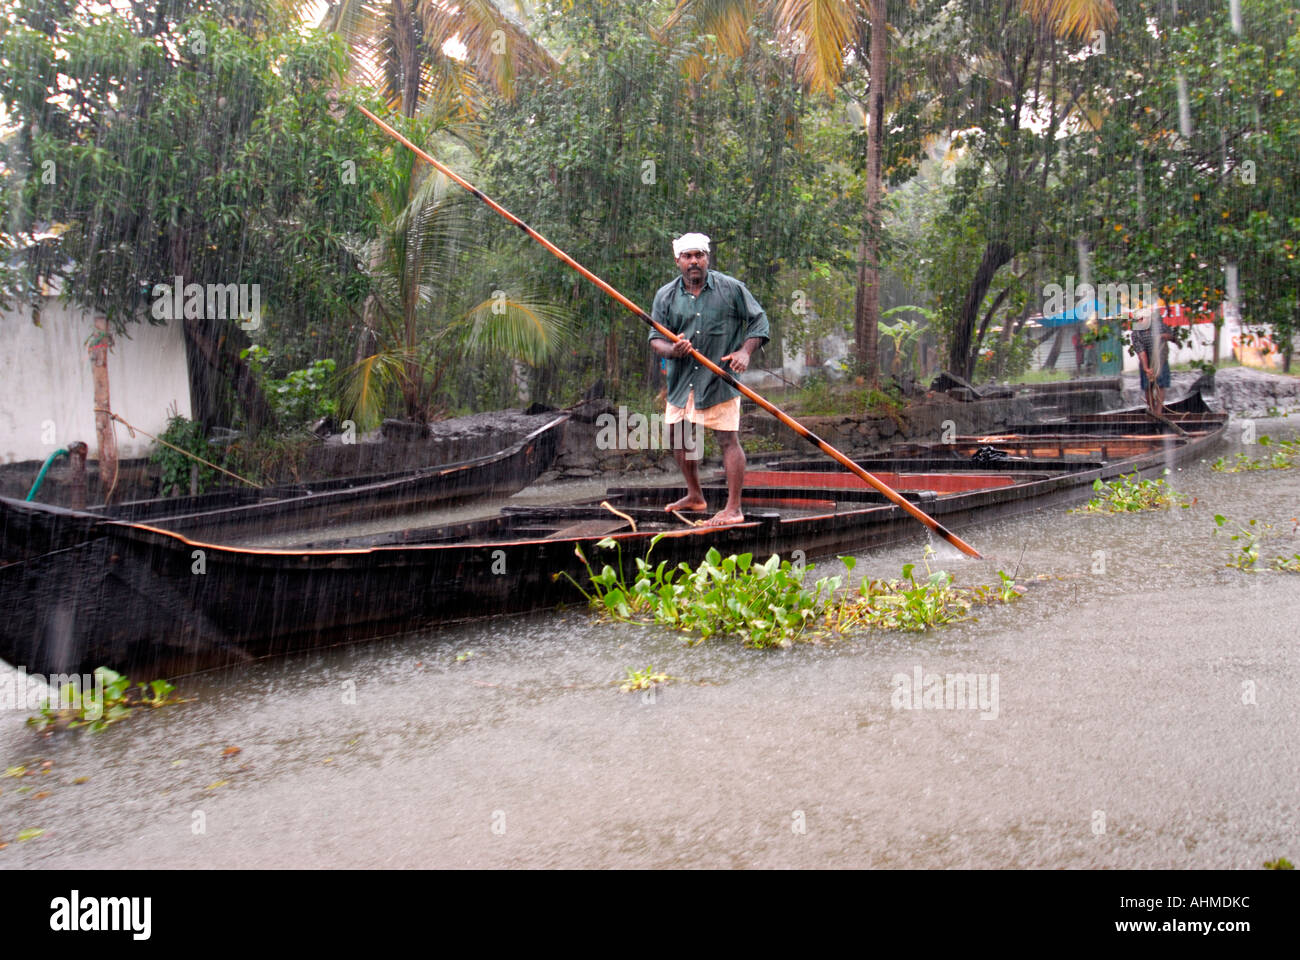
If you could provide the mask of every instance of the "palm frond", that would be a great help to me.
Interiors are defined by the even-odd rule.
[[[493,357],[520,360],[535,365],[544,361],[558,349],[575,339],[576,331],[569,311],[527,295],[510,296],[502,293],[472,307],[457,325],[456,334],[465,351]]]
[[[412,358],[406,351],[395,349],[380,351],[349,367],[342,375],[338,390],[342,418],[354,420],[360,430],[368,430],[377,425],[399,390],[404,376]]]
[[[846,0],[781,0],[774,9],[774,20],[778,35],[784,43],[793,45],[799,78],[811,90],[832,94],[843,74],[845,51],[854,37],[854,12]]]
[[[1022,9],[1037,22],[1051,27],[1058,37],[1078,40],[1090,38],[1095,30],[1110,29],[1119,18],[1111,0],[1021,0]]]
[[[431,49],[440,50],[447,41],[457,39],[464,45],[467,58],[477,76],[505,99],[513,99],[515,78],[521,73],[544,73],[556,68],[557,63],[545,48],[489,0],[461,0],[456,4],[425,1],[418,6],[425,39]]]
[[[759,13],[758,0],[680,0],[664,25],[665,34],[680,25],[692,23],[702,32],[716,37],[719,48],[729,56],[739,57],[748,49],[750,41],[750,27]]]

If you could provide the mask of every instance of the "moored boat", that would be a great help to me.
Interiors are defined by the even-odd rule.
[[[364,523],[478,498],[510,496],[535,480],[556,458],[568,414],[558,413],[521,439],[491,454],[453,463],[435,464],[383,475],[356,476],[260,488],[244,488],[176,498],[135,501],[77,511],[45,510],[0,512],[0,563],[11,562],[85,542],[88,529],[98,526],[89,517],[158,526],[197,539],[227,543],[253,536],[274,536],[290,531],[316,529],[343,523]]]
[[[586,575],[576,550],[603,564],[617,556],[595,545],[607,535],[619,543],[624,564],[645,553],[660,533],[653,555],[656,560],[698,562],[711,546],[725,553],[828,555],[860,551],[917,536],[917,522],[857,477],[824,460],[787,460],[748,470],[744,503],[746,522],[715,528],[687,526],[662,508],[684,491],[679,487],[615,487],[600,501],[560,506],[508,507],[493,517],[347,539],[305,541],[284,550],[225,545],[141,522],[97,520],[87,543],[0,568],[0,592],[11,615],[0,625],[0,658],[38,673],[83,672],[103,663],[140,675],[179,673],[485,615],[537,610],[582,599],[559,573]],[[857,462],[950,529],[1088,498],[1093,481],[1135,473],[1148,477],[1207,452],[1223,436],[1225,415],[1172,414],[1184,432],[1146,415],[1126,414],[978,437],[958,437],[948,444],[901,444]],[[722,483],[704,485],[712,506],[726,497]]]

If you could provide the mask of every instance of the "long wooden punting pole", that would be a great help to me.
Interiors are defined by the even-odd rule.
[[[877,490],[896,505],[963,552],[977,559],[981,558],[979,552],[835,448],[733,377],[731,373],[723,369],[692,348],[690,356],[777,418],[781,422]],[[358,109],[394,139],[406,146],[423,160],[470,192],[489,207],[519,228],[557,257],[672,342],[682,339],[653,320],[651,316],[609,284],[584,267],[521,220],[427,153],[364,107],[358,105]]]

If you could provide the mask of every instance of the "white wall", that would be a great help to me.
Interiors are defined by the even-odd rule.
[[[1185,346],[1169,345],[1169,361],[1171,365],[1182,364],[1196,360],[1209,361],[1213,359],[1213,346],[1214,327],[1210,324],[1192,324],[1190,334]],[[1220,333],[1220,347],[1219,352],[1220,362],[1232,359],[1232,338],[1240,333],[1239,324],[1229,321],[1223,324]],[[1137,357],[1129,352],[1126,345],[1123,349],[1123,369],[1125,373],[1137,373],[1139,369]]]
[[[48,298],[40,314],[40,327],[33,324],[29,310],[0,312],[0,463],[44,459],[53,451],[78,439],[87,443],[91,461],[97,458],[92,376],[85,341],[93,330],[93,315]],[[143,322],[129,326],[126,336],[118,336],[108,358],[109,383],[112,409],[129,422],[156,435],[164,431],[172,403],[181,415],[191,415],[183,333],[179,322],[159,327]],[[153,442],[138,432],[134,440],[120,423],[115,425],[120,459],[147,456]]]

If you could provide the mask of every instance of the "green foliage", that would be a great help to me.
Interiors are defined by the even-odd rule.
[[[1095,217],[1092,234],[1099,276],[1153,280],[1158,295],[1202,313],[1215,310],[1225,294],[1224,268],[1233,263],[1238,271],[1239,304],[1244,322],[1270,327],[1278,343],[1288,342],[1300,321],[1296,306],[1300,280],[1295,238],[1300,218],[1300,186],[1294,145],[1300,132],[1300,105],[1291,93],[1300,74],[1300,36],[1294,3],[1285,0],[1257,0],[1243,4],[1240,34],[1220,11],[1140,9],[1148,29],[1116,31],[1105,56],[1091,58],[1110,94],[1094,126],[1071,140],[1070,153],[1103,174],[1077,203],[1078,211]]]
[[[192,469],[197,468],[198,483],[196,492],[201,493],[207,489],[216,475],[216,471],[192,458],[170,447],[158,444],[150,457],[150,463],[160,465],[160,494],[164,496],[189,494]],[[166,429],[159,435],[161,439],[174,446],[211,462],[215,462],[217,453],[209,444],[202,424],[178,414],[174,414],[169,418]]]
[[[351,110],[332,113],[331,92],[342,82],[347,56],[339,40],[281,29],[274,4],[251,0],[247,18],[227,19],[219,5],[191,4],[139,7],[140,20],[122,8],[91,18],[70,9],[28,4],[22,15],[0,26],[8,52],[0,67],[0,100],[25,135],[22,230],[41,222],[67,225],[57,237],[46,238],[28,265],[45,277],[59,275],[69,296],[103,311],[119,327],[148,313],[153,285],[181,273],[187,282],[259,282],[264,303],[273,303],[268,329],[281,329],[276,317],[334,313],[365,290],[340,258],[342,233],[371,223],[370,179],[383,174],[368,121]],[[39,79],[69,95],[52,99]],[[355,172],[355,184],[346,184],[344,173]],[[47,169],[60,189],[49,189]]]
[[[743,446],[748,453],[757,453],[780,452],[788,449],[788,445],[777,437],[758,433],[744,437]]]
[[[825,375],[817,374],[805,378],[793,399],[792,408],[802,414],[809,416],[830,416],[845,412],[843,401],[837,396],[832,383]]]
[[[22,257],[0,269],[0,299],[33,300],[42,281],[56,283],[66,299],[104,314],[119,331],[137,321],[168,322],[155,289],[182,276],[184,283],[257,284],[260,290],[260,340],[292,367],[350,352],[353,318],[370,285],[343,242],[351,235],[369,233],[377,218],[373,196],[392,168],[387,146],[369,121],[349,106],[368,97],[343,83],[348,67],[343,41],[315,31],[301,31],[288,8],[271,0],[152,0],[97,9],[50,0],[30,0],[0,20],[0,100],[11,133],[6,136],[0,207],[8,211],[0,232],[0,252],[13,247]],[[250,424],[261,421],[261,399],[236,354],[245,334],[227,319],[204,317],[184,321],[211,363],[194,385],[226,424],[239,419],[231,399],[237,397]]]
[[[776,344],[786,320],[800,327],[813,315],[793,313],[794,290],[802,290],[837,323],[848,319],[817,303],[810,284],[812,260],[838,270],[851,261],[858,206],[846,174],[850,132],[820,97],[809,97],[793,81],[775,43],[755,43],[747,60],[720,54],[713,39],[689,31],[660,36],[641,1],[613,0],[601,3],[547,4],[539,21],[539,35],[555,49],[568,49],[560,72],[544,81],[519,83],[514,103],[497,107],[486,127],[484,190],[602,278],[648,309],[655,290],[680,275],[671,254],[671,239],[691,229],[715,238],[713,267],[744,280],[770,315]],[[599,368],[613,397],[653,379],[643,327],[630,321],[624,308],[556,264],[551,256],[509,225],[491,223],[485,240],[499,255],[492,268],[511,277],[528,270],[546,284],[546,299],[569,304],[583,315],[585,333],[569,363],[593,379]],[[541,387],[559,393],[576,385],[554,369],[543,374]],[[755,23],[754,37],[768,41],[764,25]],[[683,74],[698,63],[696,79]]]
[[[990,341],[986,338],[975,366],[975,383],[997,379],[1004,379],[1024,382],[1023,376],[1029,367],[1037,344],[1029,335],[1013,335],[1007,338],[998,337]],[[1069,374],[1063,371],[1060,379],[1068,378]],[[1044,373],[1054,373],[1054,371],[1040,371]]]
[[[108,725],[128,717],[134,708],[147,706],[155,708],[184,701],[171,696],[177,688],[166,680],[158,679],[133,686],[128,678],[102,665],[94,671],[95,685],[92,689],[78,691],[70,687],[59,687],[60,698],[58,702],[45,701],[40,708],[40,716],[28,718],[28,724],[42,730],[49,728],[73,728],[89,726],[92,732],[98,732]]]
[[[282,380],[270,379],[267,372],[272,360],[271,352],[263,347],[255,345],[240,351],[240,357],[246,360],[260,379],[263,390],[277,419],[285,425],[296,425],[338,415],[338,400],[333,396],[335,361],[331,358],[317,359],[304,369],[290,371]]]
[[[226,459],[223,465],[245,479],[261,484],[280,482],[287,479],[299,482],[308,450],[318,442],[317,438],[304,428],[277,434],[265,431],[252,436],[244,435],[233,441],[226,447]]]
[[[647,558],[636,558],[636,575],[630,587],[622,578],[621,544],[609,537],[596,545],[619,550],[618,565],[607,564],[596,574],[578,546],[576,553],[588,570],[590,592],[569,578],[584,594],[592,607],[617,620],[654,623],[699,635],[699,642],[714,636],[736,636],[752,648],[787,647],[796,641],[811,641],[863,627],[918,631],[965,618],[973,605],[1010,601],[1020,594],[1011,578],[1000,572],[1001,587],[954,588],[949,573],[929,570],[929,550],[926,556],[927,578],[918,584],[912,563],[903,567],[903,580],[862,581],[855,596],[836,596],[843,583],[841,576],[819,577],[809,589],[804,582],[812,566],[792,565],[775,554],[764,563],[755,563],[751,554],[723,556],[713,547],[696,569],[683,562],[670,569],[665,561],[652,568]],[[847,556],[840,558],[851,575],[857,559]]]
[[[748,647],[789,646],[812,623],[841,583],[838,577],[819,579],[809,591],[803,585],[806,568],[792,565],[774,555],[765,563],[755,564],[751,553],[724,557],[713,547],[695,570],[684,562],[669,570],[666,560],[651,568],[647,558],[636,558],[637,573],[631,587],[622,579],[620,543],[608,538],[597,545],[619,550],[619,566],[604,565],[600,573],[594,573],[578,547],[578,554],[588,570],[592,592],[587,596],[592,604],[617,619],[627,620],[648,616],[653,622],[698,634],[701,641],[716,635],[738,635]]]
[[[541,364],[575,338],[571,310],[544,299],[519,275],[483,276],[480,269],[493,253],[483,241],[490,214],[471,196],[449,178],[414,162],[409,150],[397,162],[397,174],[378,198],[383,220],[377,237],[352,248],[373,284],[376,320],[367,333],[375,341],[368,354],[357,360],[343,375],[342,412],[364,429],[370,428],[400,398],[403,413],[412,419],[431,420],[458,401],[476,401],[475,367],[507,369],[518,382],[527,366]],[[432,145],[435,137],[448,135],[458,127],[449,115],[436,113],[416,119],[389,118],[414,142]]]
[[[935,312],[926,308],[912,305],[902,305],[883,311],[880,318],[900,317],[892,324],[879,323],[878,330],[879,334],[891,343],[892,355],[890,372],[896,375],[913,368],[915,359],[913,352],[917,340],[936,316]],[[905,320],[902,316],[909,313],[920,314],[920,319]]]
[[[842,415],[865,416],[888,416],[898,418],[905,406],[905,402],[896,385],[891,383],[883,389],[870,387],[859,387],[847,384],[835,384],[822,374],[807,377],[789,400],[790,409],[807,416],[831,416]]]
[[[1293,870],[1294,866],[1289,860],[1283,857],[1279,857],[1271,861],[1266,861],[1263,865],[1264,869],[1277,870]]]
[[[1076,513],[1116,514],[1177,507],[1184,509],[1190,508],[1193,501],[1169,487],[1165,479],[1139,479],[1138,473],[1123,475],[1116,480],[1105,482],[1099,479],[1094,481],[1093,490],[1098,494],[1081,507],[1068,512]]]

